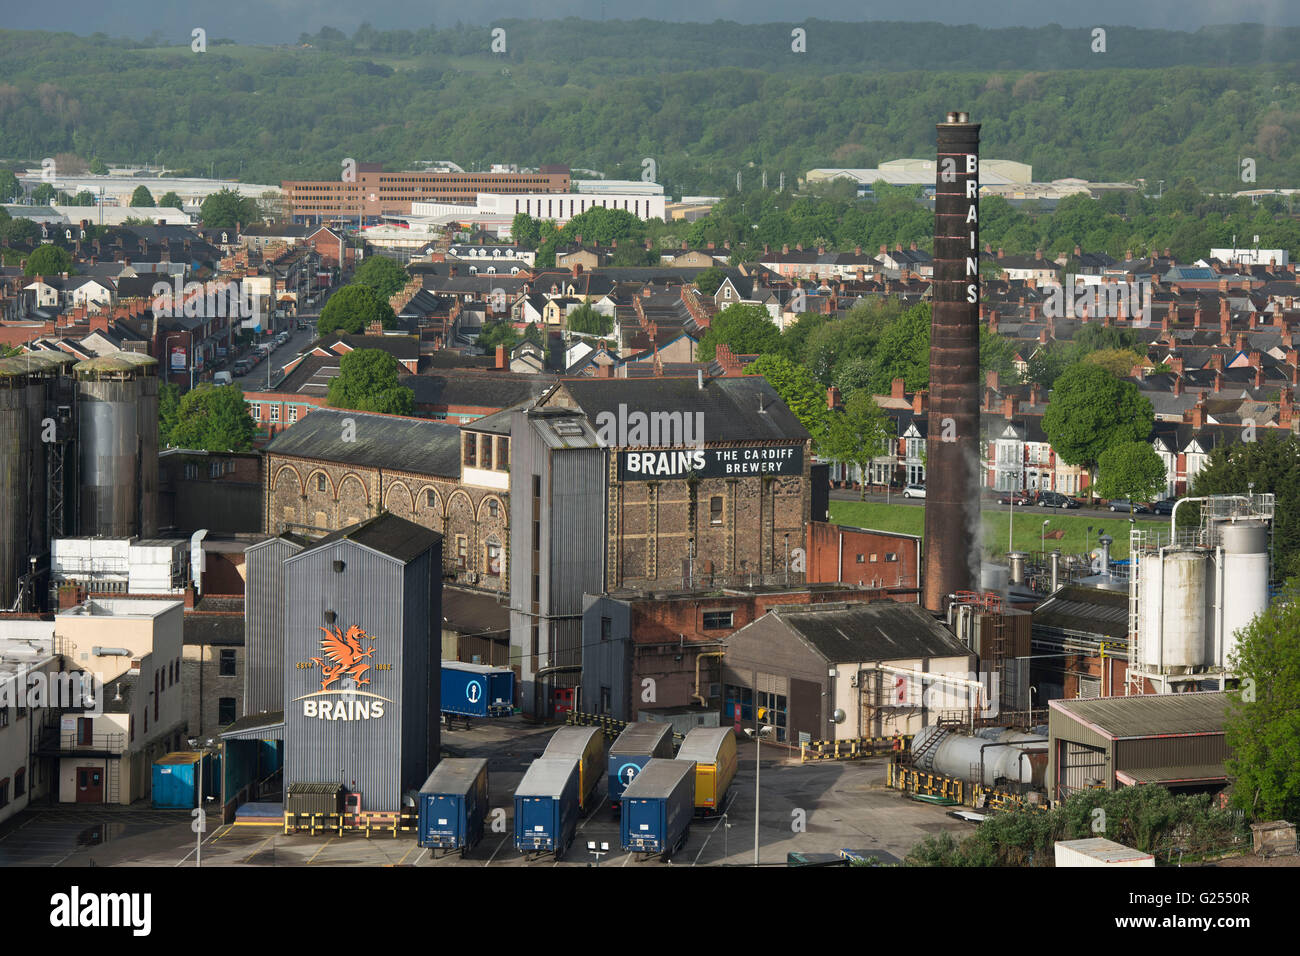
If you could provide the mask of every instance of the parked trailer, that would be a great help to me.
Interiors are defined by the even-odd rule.
[[[515,792],[515,847],[524,854],[552,852],[559,861],[574,838],[579,814],[579,762],[577,758],[543,756],[534,761],[529,767]]]
[[[512,715],[514,707],[514,672],[508,668],[444,660],[441,664],[441,711],[446,713],[470,717],[499,717]]]
[[[665,861],[685,844],[694,815],[696,767],[694,761],[651,757],[624,791],[621,807],[621,843],[625,851],[649,854],[658,853]]]
[[[488,783],[487,760],[480,758],[443,758],[420,790],[418,798],[418,830],[420,846],[448,852],[459,849],[462,857],[479,842],[483,834],[484,821],[488,810]]]
[[[701,727],[690,731],[678,751],[677,760],[693,760],[696,765],[695,794],[695,808],[697,813],[710,814],[720,813],[725,805],[728,791],[737,771],[738,764],[737,745],[732,727],[718,728]]]
[[[673,740],[671,723],[637,722],[627,725],[610,748],[608,763],[608,793],[612,808],[617,808],[624,791],[651,758],[673,758]]]
[[[601,728],[574,726],[561,728],[554,733],[543,753],[545,757],[577,758],[579,762],[579,801],[581,810],[585,813],[590,811],[594,805],[593,796],[596,784],[607,769],[607,758],[604,733]]]

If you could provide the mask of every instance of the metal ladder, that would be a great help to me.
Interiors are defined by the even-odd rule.
[[[919,749],[913,751],[911,755],[912,764],[915,766],[919,764],[921,758],[926,754],[937,747],[940,742],[948,735],[948,731],[940,730],[929,737],[922,745]]]
[[[120,760],[111,758],[105,761],[106,767],[105,803],[118,803],[120,799]]]

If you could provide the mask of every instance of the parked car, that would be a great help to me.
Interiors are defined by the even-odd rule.
[[[904,488],[903,497],[908,498],[926,498],[925,486],[917,484],[909,484]]]
[[[998,503],[1006,505],[1011,504],[1021,506],[1030,504],[1032,500],[1028,495],[1021,492],[1009,492],[1001,495],[998,499]]]
[[[1073,499],[1061,493],[1052,491],[1039,491],[1035,502],[1038,507],[1052,507],[1066,509],[1072,509],[1080,507],[1079,503]]]
[[[1108,502],[1107,507],[1111,512],[1129,512],[1139,514],[1151,514],[1151,508],[1145,504],[1132,502],[1124,499],[1119,499]]]
[[[1172,515],[1174,507],[1178,499],[1163,499],[1152,504],[1151,512],[1157,515]]]
[[[224,386],[232,384],[232,375],[230,371],[216,371],[213,377],[213,384],[217,386]]]
[[[242,376],[248,373],[251,369],[251,364],[245,359],[240,359],[234,363],[232,370],[235,376]]]

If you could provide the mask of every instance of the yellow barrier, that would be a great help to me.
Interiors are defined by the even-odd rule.
[[[891,761],[888,768],[886,781],[887,787],[901,791],[951,799],[974,808],[996,811],[1017,809],[1046,810],[1045,804],[1031,802],[1023,795],[1008,792],[978,784],[969,787],[967,782],[932,773],[926,773]]]
[[[418,829],[418,822],[414,814],[400,812],[394,813],[364,814],[361,821],[353,823],[347,815],[336,813],[300,813],[284,812],[284,835],[305,829],[314,837],[318,832],[330,831],[341,837],[346,832],[364,833],[369,840],[373,832],[390,832],[395,839],[400,831],[413,831]]]
[[[842,740],[819,740],[800,744],[800,754],[801,762],[812,760],[848,760],[908,752],[913,735],[897,735],[892,736],[857,738]]]

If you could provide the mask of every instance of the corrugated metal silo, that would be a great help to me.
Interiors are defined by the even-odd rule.
[[[25,366],[14,358],[0,360],[0,608],[7,609],[12,606],[16,593],[18,576],[26,572],[26,523],[30,499],[29,481],[31,477],[29,428],[27,403],[30,378]]]
[[[149,358],[120,352],[79,362],[74,369],[78,384],[79,444],[81,478],[78,534],[85,536],[128,537],[156,533],[157,414],[156,377],[153,381],[153,418],[140,433],[149,402],[143,394],[143,382],[150,377]],[[144,502],[144,490],[152,487],[152,504]],[[146,458],[146,449],[152,447],[153,456]],[[145,520],[152,520],[153,528],[150,532]]]

